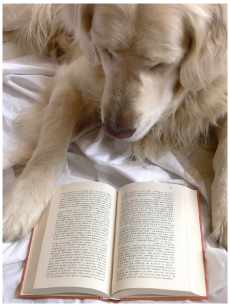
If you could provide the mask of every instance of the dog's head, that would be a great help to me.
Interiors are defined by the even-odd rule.
[[[104,70],[106,79],[102,102],[102,111],[101,115],[104,127],[106,133],[116,138],[126,138],[131,141],[139,140],[165,115],[175,102],[177,93],[182,89],[196,91],[206,86],[225,70],[223,57],[226,47],[226,20],[225,7],[218,5],[208,5],[136,4],[107,5],[103,4],[86,4],[78,7],[78,15],[81,44],[84,54],[95,64],[101,64]]]

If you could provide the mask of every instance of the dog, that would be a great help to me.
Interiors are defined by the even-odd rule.
[[[47,87],[47,91],[44,95],[44,104],[16,119],[19,129],[27,140],[27,146],[22,151],[20,163],[26,163],[26,167],[13,186],[4,194],[3,215],[3,241],[11,241],[21,238],[31,230],[39,219],[51,198],[54,184],[62,172],[66,159],[67,148],[75,134],[91,122],[97,119],[100,112],[100,121],[106,134],[117,139],[126,139],[129,143],[128,155],[136,158],[140,162],[149,156],[159,158],[171,150],[188,169],[198,169],[200,178],[208,177],[212,182],[210,201],[212,208],[212,236],[222,246],[227,247],[227,5],[223,4],[55,4],[48,5],[21,4],[5,5],[3,7],[3,23],[4,39],[17,42],[36,54],[49,54],[61,64],[56,75]]]

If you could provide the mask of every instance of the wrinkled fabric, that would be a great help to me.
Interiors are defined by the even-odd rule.
[[[69,147],[66,164],[63,172],[56,183],[58,185],[86,181],[95,181],[107,183],[118,189],[126,184],[137,181],[174,183],[187,186],[194,189],[198,188],[201,196],[201,210],[207,277],[209,292],[209,301],[182,301],[186,303],[227,303],[227,252],[223,249],[218,247],[210,237],[210,230],[211,216],[210,207],[206,204],[207,192],[203,183],[198,183],[186,176],[183,168],[171,152],[157,161],[150,158],[140,165],[128,160],[125,155],[128,143],[124,140],[117,140],[105,137],[102,128],[94,125],[88,127],[76,137]],[[6,42],[3,47],[3,104],[2,108],[3,118],[3,194],[16,180],[12,167],[17,161],[16,147],[21,142],[16,136],[11,123],[21,111],[42,101],[40,94],[49,78],[54,76],[58,65],[49,58],[42,58],[24,53],[14,45]],[[21,299],[17,297],[30,237],[29,233],[24,239],[11,243],[3,243],[2,252],[3,274],[2,287],[3,303],[105,303],[98,300],[45,299]],[[152,301],[143,301],[140,303],[155,303]]]

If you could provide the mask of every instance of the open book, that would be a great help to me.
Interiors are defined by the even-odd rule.
[[[31,298],[65,297],[72,298],[99,298],[104,300],[115,299],[131,300],[140,299],[208,299],[208,294],[205,270],[202,235],[198,192],[183,186],[173,184],[151,183],[132,183],[121,188],[118,192],[112,187],[103,183],[84,182],[55,187],[51,203],[44,213],[33,231],[18,297]]]

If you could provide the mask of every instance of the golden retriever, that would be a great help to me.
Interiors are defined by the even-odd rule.
[[[23,149],[21,163],[29,160],[24,170],[10,190],[4,195],[3,220],[3,240],[10,241],[22,237],[32,229],[46,207],[52,195],[53,187],[65,164],[67,148],[73,136],[81,129],[92,121],[97,120],[99,111],[105,133],[114,138],[125,139],[129,142],[128,154],[141,161],[150,155],[159,157],[171,150],[190,172],[191,167],[186,162],[198,169],[201,177],[208,176],[213,181],[210,199],[212,207],[212,223],[213,237],[222,245],[227,247],[227,52],[227,5],[220,4],[51,4],[44,5],[26,4],[3,6],[3,22],[4,38],[16,41],[32,52],[42,54],[48,53],[60,63],[66,62],[71,64],[62,64],[44,96],[44,105],[18,118],[18,124],[28,143]]]

